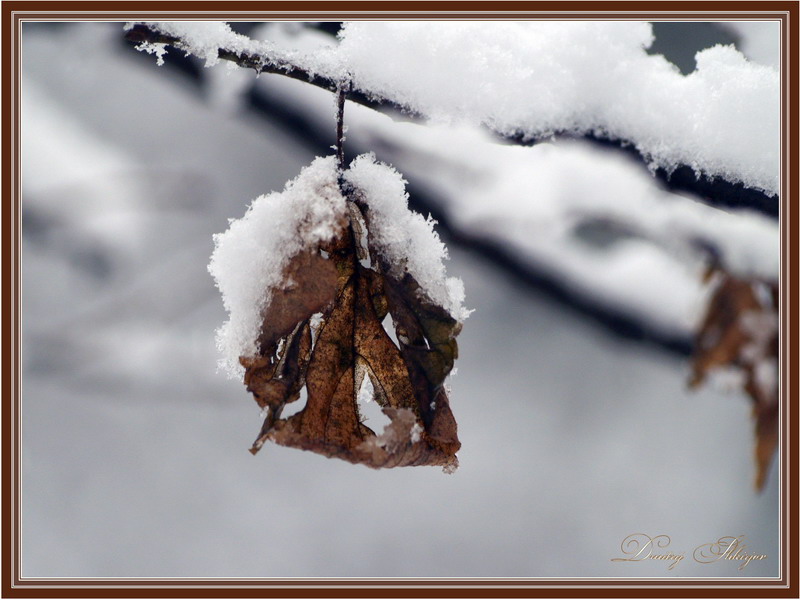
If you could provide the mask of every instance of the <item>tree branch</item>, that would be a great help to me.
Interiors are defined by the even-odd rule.
[[[670,174],[661,168],[655,170],[654,177],[672,191],[690,193],[698,197],[705,203],[715,207],[753,210],[774,218],[779,217],[779,203],[778,198],[739,183],[733,183],[717,177],[710,178],[703,175],[697,176],[690,166],[681,166]],[[225,48],[218,48],[219,58],[233,62],[244,68],[250,68],[259,73],[273,73],[296,79],[338,94],[343,82],[324,75],[313,73],[286,60],[274,57],[267,60],[264,56],[244,53],[237,53]],[[626,140],[605,138],[589,133],[579,136],[562,132],[544,139],[525,139],[519,136],[498,136],[519,145],[533,145],[557,137],[575,138],[624,151],[640,163],[647,164],[647,158]],[[365,94],[350,87],[343,93],[346,99],[376,110],[390,109],[409,118],[423,120],[424,116],[409,107],[377,94]],[[183,50],[182,39],[155,31],[142,24],[136,24],[124,35],[128,41],[138,44],[142,43],[165,44]]]
[[[274,58],[267,61],[263,56],[244,53],[240,54],[224,48],[218,48],[218,58],[233,62],[242,68],[253,69],[257,74],[264,73],[278,74],[316,86],[334,93],[338,93],[342,85],[342,81],[320,74],[313,74],[299,66],[282,59]],[[125,33],[125,39],[136,44],[144,43],[165,44],[182,50],[182,44],[180,38],[154,31],[142,24],[137,24]],[[390,99],[374,95],[368,96],[348,86],[346,93],[347,100],[378,110],[382,107],[388,107],[411,117],[422,118],[424,116],[404,106],[394,102]]]

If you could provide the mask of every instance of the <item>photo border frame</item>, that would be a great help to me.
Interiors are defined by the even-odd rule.
[[[798,597],[798,450],[799,430],[797,361],[798,273],[798,209],[791,206],[798,201],[798,28],[799,2],[720,1],[592,2],[357,2],[147,2],[66,1],[5,1],[0,6],[2,13],[2,226],[0,230],[2,253],[2,476],[2,595],[9,598],[206,597],[412,597],[447,598],[495,597],[512,598],[535,597]],[[781,236],[780,323],[781,440],[780,449],[780,577],[774,579],[722,578],[585,578],[363,579],[119,578],[27,578],[21,576],[20,481],[21,461],[20,416],[20,242],[21,220],[20,193],[20,51],[21,23],[33,21],[140,21],[176,19],[241,21],[306,20],[461,20],[583,19],[668,21],[781,20],[781,165],[780,226]]]

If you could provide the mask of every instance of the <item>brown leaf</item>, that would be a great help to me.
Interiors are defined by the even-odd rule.
[[[267,353],[267,349],[273,347],[277,340],[289,334],[298,323],[309,318],[322,309],[335,299],[338,281],[337,270],[332,262],[321,257],[318,253],[307,251],[295,256],[284,270],[285,287],[274,290],[257,344],[263,354]]]
[[[429,301],[419,297],[419,286],[410,275],[406,274],[401,282],[387,276],[386,287],[390,311],[395,321],[396,330],[402,356],[415,392],[415,396],[421,417],[432,444],[442,452],[455,453],[460,446],[456,433],[456,423],[449,406],[447,395],[443,387],[444,380],[451,370],[457,355],[457,344],[455,338],[461,327],[445,310]]]
[[[259,357],[240,357],[240,363],[246,368],[244,382],[262,409],[268,409],[271,418],[276,418],[284,404],[298,399],[303,383],[311,344],[311,332],[308,319],[335,300],[338,277],[335,267],[317,253],[305,252],[294,257],[284,270],[285,285],[280,289],[274,291],[258,337]],[[275,353],[282,342],[280,357]]]
[[[779,419],[778,378],[778,285],[740,279],[720,270],[715,270],[714,275],[720,280],[709,304],[707,312],[696,338],[690,386],[695,388],[702,383],[708,374],[721,367],[732,367],[740,370],[744,376],[744,391],[750,396],[753,406],[756,469],[755,486],[760,492],[764,487],[770,464],[777,448]]]
[[[454,340],[461,326],[443,309],[422,295],[418,285],[408,274],[400,282],[388,275],[389,270],[371,252],[372,266],[364,266],[368,252],[360,244],[364,224],[359,208],[350,204],[351,222],[330,245],[295,257],[284,272],[285,289],[273,293],[259,339],[260,356],[239,359],[245,368],[245,383],[260,406],[267,409],[267,417],[251,452],[256,453],[267,440],[376,468],[419,465],[439,465],[453,470],[457,464],[455,453],[460,448],[456,426],[443,385],[458,351]],[[358,397],[364,377],[370,377],[375,399],[392,422],[381,432],[375,432],[364,424],[358,408]],[[307,392],[306,407],[286,419],[279,418],[284,405],[299,398],[303,384]],[[401,348],[395,345],[382,323],[388,313],[393,319]],[[321,313],[312,344],[311,317]]]

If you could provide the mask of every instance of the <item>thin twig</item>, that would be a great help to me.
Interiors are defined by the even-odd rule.
[[[305,69],[286,60],[277,58],[268,59],[261,55],[239,53],[223,48],[218,48],[218,58],[233,62],[241,67],[255,70],[257,74],[264,73],[278,74],[288,77],[337,93],[343,84],[339,79],[316,73],[311,73]],[[393,109],[411,118],[423,118],[423,116],[408,107],[381,96],[373,94],[369,96],[355,90],[348,83],[347,99],[373,109],[381,107]],[[179,49],[183,48],[182,41],[179,37],[168,35],[153,30],[142,24],[137,24],[125,33],[125,39],[136,44],[144,43],[163,44],[169,45]]]
[[[344,154],[344,108],[347,94],[351,85],[347,82],[341,84],[337,92],[337,133],[336,144],[338,168],[341,174],[344,170],[345,165]]]

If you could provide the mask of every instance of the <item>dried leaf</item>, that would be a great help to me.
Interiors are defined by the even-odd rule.
[[[439,465],[451,470],[457,466],[456,451],[460,448],[456,426],[443,385],[457,355],[456,337],[461,326],[441,307],[430,301],[410,275],[395,280],[376,254],[363,247],[364,219],[358,206],[350,204],[351,220],[334,241],[322,248],[296,256],[284,271],[285,289],[273,293],[259,338],[260,355],[239,358],[245,369],[245,383],[267,415],[259,435],[250,452],[256,453],[268,439],[281,445],[303,449],[375,468],[420,465]],[[362,422],[357,399],[365,376],[370,378],[375,399],[392,422],[381,433],[375,432]],[[297,399],[304,384],[307,392],[306,407],[286,419],[279,418],[284,405]],[[401,347],[396,346],[381,322],[390,313]],[[321,312],[313,344],[311,318]],[[371,266],[361,264],[371,258]]]
[[[740,279],[720,270],[714,270],[713,274],[719,281],[710,302],[706,316],[696,338],[690,386],[695,388],[702,383],[708,374],[722,367],[739,369],[744,376],[744,389],[753,402],[753,416],[755,424],[755,451],[756,469],[755,486],[760,492],[764,487],[770,464],[777,448],[779,433],[778,366],[779,339],[778,334],[778,285]]]
[[[296,400],[304,383],[304,377],[311,345],[310,317],[334,301],[337,287],[338,277],[335,267],[317,253],[305,252],[294,257],[284,270],[285,284],[282,289],[274,290],[258,339],[259,357],[240,357],[240,362],[245,368],[245,384],[262,409],[269,408],[272,412],[279,411],[284,404]],[[276,351],[282,342],[282,350],[277,357]]]
[[[269,317],[265,316],[258,342],[262,354],[266,354],[276,341],[290,333],[298,323],[317,313],[334,300],[337,289],[338,277],[336,269],[332,262],[323,258],[318,253],[306,252],[293,257],[284,271],[284,287],[273,292],[269,307]]]

